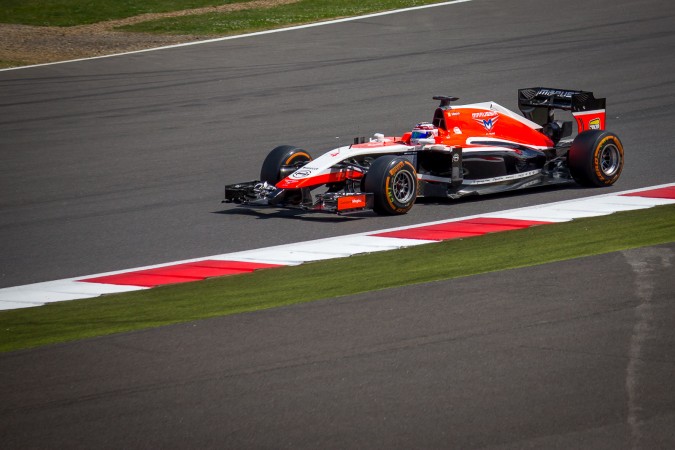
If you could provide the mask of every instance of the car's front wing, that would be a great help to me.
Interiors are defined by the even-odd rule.
[[[287,190],[277,188],[265,182],[255,181],[250,181],[225,186],[225,194],[224,203],[232,203],[252,207],[269,207],[298,209],[309,211],[342,214],[352,213],[367,210],[372,210],[374,201],[373,193],[349,192],[329,192],[313,195],[308,188]]]

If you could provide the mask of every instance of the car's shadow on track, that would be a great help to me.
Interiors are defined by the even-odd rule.
[[[421,197],[416,200],[415,206],[423,206],[468,204],[516,197],[522,197],[527,198],[528,193],[533,194],[539,192],[550,192],[570,190],[589,190],[589,188],[571,185],[562,185],[554,186],[545,186],[531,187],[526,189],[494,193],[487,195],[470,195],[457,199],[434,197]]]
[[[314,212],[292,209],[259,208],[237,206],[233,205],[229,208],[217,211],[212,211],[213,214],[232,215],[241,215],[253,217],[257,219],[286,219],[299,220],[323,223],[338,223],[348,221],[365,219],[380,216],[372,211],[363,211],[346,215],[338,215],[331,213]],[[476,202],[481,202],[491,199],[495,200],[513,197],[524,196],[528,193],[560,191],[576,191],[583,190],[594,191],[594,189],[575,185],[561,185],[559,186],[549,186],[533,187],[523,190],[510,191],[485,195],[478,195],[463,197],[459,199],[432,197],[421,197],[416,200],[414,208],[442,205],[463,204],[468,204]]]
[[[285,209],[276,209],[272,208],[258,209],[247,207],[235,206],[235,207],[213,212],[213,214],[232,215],[241,215],[253,217],[263,220],[268,219],[288,219],[327,223],[338,223],[348,221],[364,219],[365,218],[375,216],[375,212],[367,211],[345,215],[340,215],[317,212],[310,212],[301,210]]]

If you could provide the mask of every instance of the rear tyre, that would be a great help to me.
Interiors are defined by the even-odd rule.
[[[275,148],[267,155],[262,165],[260,175],[260,180],[272,185],[275,185],[284,178],[313,159],[305,150],[289,145],[283,145]]]
[[[610,132],[602,130],[589,130],[579,134],[574,140],[568,154],[568,165],[572,176],[576,182],[582,185],[599,187],[612,185],[617,181],[621,174],[624,162],[624,150],[618,136]]]
[[[376,213],[384,215],[399,215],[407,213],[412,207],[416,199],[417,191],[417,176],[415,168],[409,160],[399,156],[387,155],[377,158],[371,165],[366,175],[363,185],[364,192],[373,193],[374,199],[373,209]]]

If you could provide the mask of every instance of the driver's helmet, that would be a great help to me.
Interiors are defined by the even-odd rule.
[[[411,135],[411,144],[418,144],[420,139],[432,139],[438,136],[438,129],[428,122],[418,123],[412,130]]]

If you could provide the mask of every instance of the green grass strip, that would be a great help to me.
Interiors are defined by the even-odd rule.
[[[0,0],[0,23],[7,23],[40,26],[70,26],[88,24],[104,21],[125,18],[147,13],[161,13],[210,6],[215,6],[236,3],[245,3],[253,0],[88,0],[45,0],[41,1],[29,0]]]
[[[96,336],[142,329],[359,293],[364,292],[552,262],[675,241],[675,205],[654,208],[494,234],[415,247],[261,271],[250,274],[216,278],[204,281],[161,287],[149,290],[50,304],[40,307],[0,312],[0,351],[4,352]]]
[[[173,34],[218,35],[228,35],[245,33],[323,21],[338,18],[356,16],[377,12],[431,4],[442,2],[439,0],[303,0],[296,3],[265,9],[255,9],[224,13],[213,13],[162,19],[122,27],[118,29],[126,31]]]

